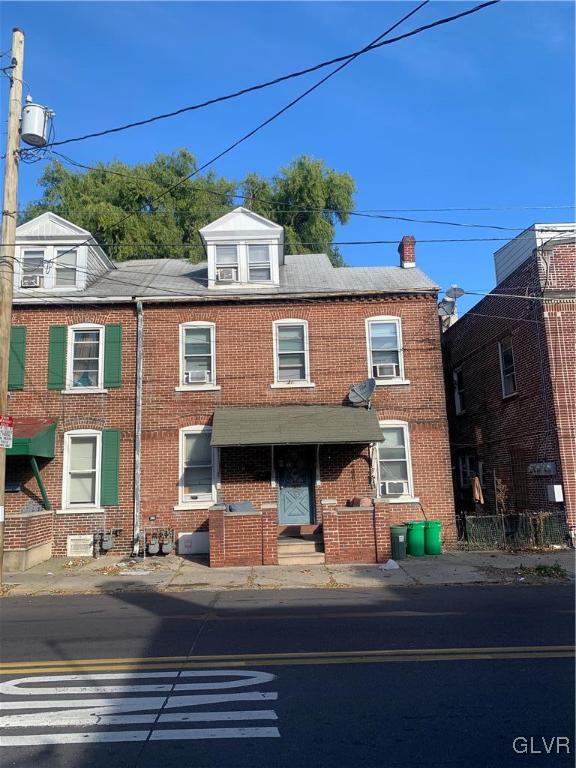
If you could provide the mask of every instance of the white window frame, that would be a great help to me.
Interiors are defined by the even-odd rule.
[[[46,287],[46,278],[47,274],[46,267],[46,251],[45,247],[41,246],[28,245],[21,248],[20,253],[20,259],[21,263],[20,268],[20,273],[17,285],[17,290],[21,291],[42,290]],[[41,284],[36,288],[26,288],[22,287],[22,280],[29,274],[25,267],[26,253],[34,252],[38,254],[42,254]]]
[[[106,331],[105,326],[91,323],[81,323],[68,327],[66,365],[66,388],[63,392],[70,393],[97,393],[108,392],[103,386],[104,370],[105,335]],[[73,366],[74,334],[77,331],[99,331],[99,354],[98,377],[98,385],[95,387],[73,387]]]
[[[247,282],[256,284],[263,283],[267,284],[272,282],[273,273],[272,268],[272,247],[269,243],[259,242],[247,242],[245,245]],[[266,264],[270,273],[270,278],[267,280],[252,280],[250,277],[250,272],[251,266],[249,257],[250,247],[255,246],[266,247],[268,251],[268,258],[267,262],[258,262],[253,266],[256,268],[261,268]]]
[[[185,437],[189,434],[211,434],[213,427],[200,425],[196,425],[181,428],[179,434],[179,461],[178,468],[179,472],[178,485],[178,505],[173,509],[176,511],[192,509],[204,509],[217,502],[217,490],[219,483],[219,453],[217,448],[211,448],[212,474],[212,490],[210,494],[203,494],[201,498],[190,500],[184,498],[184,471]]]
[[[59,291],[73,290],[78,287],[80,252],[80,248],[75,246],[54,246],[54,253],[53,262],[51,265],[54,271],[53,288]],[[59,270],[73,269],[71,267],[65,266],[58,261],[59,256],[62,254],[67,254],[74,251],[76,259],[74,269],[74,275],[75,279],[73,285],[69,285],[59,286],[57,283],[57,276]]]
[[[239,285],[262,286],[279,285],[279,240],[268,238],[259,239],[254,237],[240,237],[232,239],[218,239],[207,242],[209,287],[224,291],[237,289]],[[238,280],[230,283],[218,282],[216,278],[217,274],[216,257],[217,245],[232,245],[236,247],[237,256]],[[268,247],[269,256],[270,280],[249,280],[249,264],[248,249],[249,245],[260,245]]]
[[[498,343],[500,370],[500,374],[502,397],[504,399],[515,396],[518,391],[518,385],[515,361],[514,349],[512,335],[509,334],[501,339]],[[515,387],[513,392],[506,393],[505,388],[505,381],[503,359],[503,354],[502,343],[506,340],[510,340],[510,351],[512,356],[513,368],[514,383]]]
[[[222,388],[217,385],[216,370],[216,323],[208,321],[191,321],[180,324],[179,329],[179,383],[175,388],[176,391],[217,391]],[[184,354],[184,347],[185,331],[189,328],[206,328],[210,329],[211,346],[212,372],[211,381],[204,383],[200,382],[191,384],[184,384],[185,359]]]
[[[36,292],[50,291],[59,294],[74,293],[86,286],[88,271],[88,247],[80,243],[68,243],[64,242],[56,243],[43,243],[31,241],[19,242],[16,248],[16,259],[14,267],[14,291],[32,295]],[[23,267],[23,255],[25,251],[42,251],[44,260],[43,281],[43,286],[36,288],[21,288],[21,281],[24,274]],[[76,278],[74,286],[56,286],[57,256],[59,251],[76,251]]]
[[[238,244],[234,242],[223,242],[215,244],[214,250],[215,280],[219,285],[235,285],[241,281],[241,265],[242,255],[241,250]],[[226,247],[234,247],[236,252],[236,264],[227,264],[218,266],[217,261],[217,252],[219,246]],[[235,269],[237,277],[235,281],[224,281],[220,282],[217,277],[218,269],[224,269],[227,268]]]
[[[462,366],[459,366],[453,370],[453,386],[455,410],[456,415],[460,415],[466,412],[465,406],[463,404],[464,399],[460,393],[466,391],[464,385],[460,390],[458,383],[458,374],[463,375],[463,370]]]
[[[70,430],[64,434],[63,463],[62,492],[62,509],[58,512],[67,513],[96,513],[104,511],[100,503],[101,470],[102,452],[102,433],[98,430],[86,429]],[[96,437],[96,462],[95,485],[95,499],[94,503],[87,503],[80,505],[71,505],[69,501],[69,486],[68,482],[70,469],[71,446],[72,440],[76,437]]]
[[[274,383],[270,385],[273,388],[310,388],[316,386],[311,381],[308,324],[307,320],[292,318],[284,318],[279,320],[274,321],[272,325],[274,368]],[[304,330],[304,354],[305,378],[301,380],[285,381],[279,380],[279,359],[278,328],[285,326],[296,326],[294,325],[302,326]]]
[[[410,439],[410,430],[408,422],[397,420],[384,420],[379,422],[380,429],[391,428],[402,428],[404,433],[404,437],[407,467],[408,485],[408,493],[400,496],[385,496],[381,495],[380,463],[378,448],[378,444],[374,444],[372,457],[373,465],[375,469],[376,494],[378,498],[391,503],[410,503],[419,502],[418,498],[414,496],[414,488],[412,466],[412,461]]]
[[[367,354],[368,378],[375,378],[377,386],[403,385],[411,383],[408,379],[405,379],[404,356],[402,333],[402,322],[400,316],[374,316],[365,319]],[[380,323],[393,323],[396,325],[398,346],[399,376],[388,379],[378,379],[374,377],[373,372],[371,341],[371,325]]]

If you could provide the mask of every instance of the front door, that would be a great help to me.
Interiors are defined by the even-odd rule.
[[[276,476],[278,488],[278,502],[279,524],[284,525],[300,525],[312,523],[314,518],[314,486],[315,464],[315,448],[310,446],[296,446],[294,447],[275,447],[275,454]]]

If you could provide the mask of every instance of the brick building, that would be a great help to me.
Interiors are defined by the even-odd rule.
[[[49,555],[70,553],[78,535],[111,530],[116,552],[151,545],[165,528],[173,531],[179,553],[210,553],[211,565],[275,563],[297,556],[330,562],[376,562],[389,556],[389,524],[406,519],[442,519],[447,543],[455,539],[455,530],[446,413],[436,300],[438,287],[416,267],[414,238],[402,238],[399,266],[334,269],[325,254],[285,255],[282,228],[241,207],[201,230],[208,261],[198,264],[172,259],[150,259],[111,264],[91,236],[50,213],[20,227],[12,342],[11,407],[20,436],[9,454],[8,547],[20,568]],[[374,379],[371,408],[348,397],[351,384]],[[37,448],[46,429],[54,439],[43,457]]]
[[[566,512],[569,528],[576,528],[576,372],[574,355],[576,346],[576,253],[573,225],[534,225],[495,253],[497,287],[443,334],[443,344],[456,504],[458,511],[475,509],[471,481],[475,473],[481,481],[484,511],[494,513],[543,512]]]

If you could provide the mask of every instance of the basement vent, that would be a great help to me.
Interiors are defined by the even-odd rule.
[[[67,537],[67,557],[89,557],[93,556],[93,537],[90,533],[86,535],[71,535]]]

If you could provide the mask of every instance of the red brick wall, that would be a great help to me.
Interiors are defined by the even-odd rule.
[[[28,548],[48,542],[52,539],[53,533],[53,513],[48,511],[31,513],[24,516],[10,516],[6,518],[5,527],[5,550],[11,550],[23,548]]]
[[[461,489],[457,472],[458,456],[469,453],[484,461],[486,485],[484,492],[486,510],[494,512],[497,508],[495,486],[498,485],[498,511],[513,512],[547,510],[560,511],[564,506],[548,502],[546,485],[553,483],[564,483],[567,516],[574,526],[576,515],[574,445],[576,431],[574,395],[575,301],[567,299],[557,302],[541,300],[542,291],[574,289],[576,269],[574,244],[559,246],[542,254],[536,253],[522,264],[495,289],[495,293],[485,297],[444,334],[443,343],[446,372],[446,387],[457,506],[461,509],[472,508],[471,491]],[[512,337],[518,394],[508,398],[502,398],[498,342],[508,334]],[[452,370],[462,367],[465,388],[466,412],[460,415],[455,414],[452,380]],[[556,461],[556,476],[542,477],[527,475],[527,465],[546,461]],[[510,298],[499,294],[539,295],[540,299]]]
[[[109,428],[121,429],[119,489],[119,506],[106,508],[104,516],[79,513],[54,514],[54,540],[53,555],[66,555],[66,536],[73,533],[92,533],[97,527],[122,528],[122,533],[116,546],[118,551],[130,552],[132,543],[133,489],[133,447],[136,331],[134,307],[90,305],[82,307],[62,307],[45,305],[36,307],[14,306],[11,324],[27,326],[25,378],[24,390],[11,392],[9,398],[10,415],[51,418],[57,420],[54,459],[39,459],[40,471],[51,503],[55,510],[61,509],[64,432],[84,428],[99,430]],[[99,324],[121,323],[123,328],[122,351],[122,386],[105,394],[63,394],[59,391],[47,390],[48,342],[49,326],[54,325],[71,325],[84,322]],[[22,492],[6,494],[6,518],[42,507],[42,500],[35,480],[26,460],[8,458],[8,476],[15,472],[23,483]]]
[[[252,514],[231,514],[226,512],[223,505],[211,509],[209,513],[210,563],[212,567],[264,565],[277,565],[277,516],[275,507],[265,505],[261,511],[256,511]]]
[[[435,298],[425,297],[310,300],[305,302],[283,301],[245,303],[221,302],[216,305],[178,304],[145,306],[142,510],[143,526],[150,515],[157,517],[157,524],[175,525],[181,531],[183,511],[173,511],[178,502],[178,434],[182,427],[209,424],[216,406],[308,404],[336,405],[345,402],[349,385],[368,377],[365,319],[379,314],[402,317],[405,369],[410,385],[378,387],[372,402],[380,418],[402,420],[409,422],[415,492],[429,516],[442,519],[448,532],[454,529],[453,506],[447,426]],[[221,449],[219,501],[230,502],[248,499],[257,505],[276,501],[277,489],[271,485],[271,457],[269,448]],[[335,497],[341,505],[353,497],[371,494],[370,471],[366,449],[358,446],[320,446],[320,485],[316,486],[316,518],[321,521],[321,498]],[[286,317],[308,320],[311,377],[316,386],[308,389],[271,389],[273,370],[272,322]],[[179,384],[179,324],[193,320],[216,323],[216,376],[220,391],[174,391]],[[207,511],[193,513],[207,521]]]

